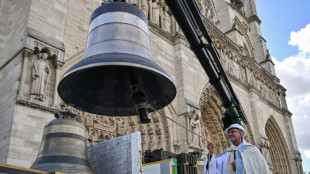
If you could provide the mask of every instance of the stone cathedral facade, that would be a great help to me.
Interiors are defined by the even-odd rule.
[[[0,163],[15,165],[29,168],[34,161],[38,153],[45,124],[54,118],[54,111],[58,108],[70,108],[61,101],[57,93],[57,85],[65,71],[80,60],[84,52],[88,31],[90,15],[102,2],[101,0],[1,0],[0,5],[0,135]],[[245,125],[248,136],[246,140],[260,148],[273,174],[303,174],[301,155],[298,150],[290,112],[286,104],[286,89],[280,85],[280,81],[275,74],[274,65],[271,59],[260,29],[261,22],[257,13],[254,0],[244,0],[244,6],[239,5],[240,0],[196,0],[206,25],[221,57],[221,62],[243,107],[249,123]],[[178,25],[163,0],[126,0],[126,2],[135,3],[145,14],[149,20],[149,34],[151,41],[154,61],[167,71],[172,78],[177,88],[177,96],[171,104],[161,110],[167,116],[209,140],[215,142],[217,154],[229,146],[229,142],[224,132],[221,117],[224,111],[219,97],[208,81],[208,78],[190,48]],[[199,151],[206,155],[206,142],[182,128],[156,112],[151,114],[152,122],[147,124],[138,124],[138,116],[124,117],[113,117],[101,116],[72,109],[80,115],[79,121],[87,127],[87,143],[92,144],[137,131],[141,131],[143,151],[148,150],[162,149],[175,153]]]

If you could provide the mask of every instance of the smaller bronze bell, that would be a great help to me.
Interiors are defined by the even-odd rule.
[[[48,123],[45,127],[40,149],[37,158],[33,164],[31,168],[33,169],[50,172],[78,173],[81,174],[94,174],[89,164],[87,154],[85,132],[85,128],[83,125],[76,121],[77,115],[73,113],[69,110],[70,111],[57,111],[55,115],[56,119]]]

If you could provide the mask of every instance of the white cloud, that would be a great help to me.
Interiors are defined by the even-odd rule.
[[[310,42],[310,25],[309,23],[306,27],[301,29],[300,31],[296,32],[291,32],[289,44],[293,46],[298,46],[298,49],[302,52],[306,53],[310,53],[310,46],[309,48]]]
[[[306,150],[304,151],[306,158],[310,158],[310,150]]]
[[[303,95],[306,93],[310,92],[310,63],[310,59],[305,57],[300,57],[294,56],[296,57],[289,57],[280,62],[279,61],[275,61],[275,67],[277,76],[280,77],[281,83],[282,84],[288,89],[288,95],[292,97],[292,96],[296,96]],[[310,43],[309,46],[310,48]]]
[[[282,84],[287,90],[287,102],[289,110],[294,114],[292,118],[296,137],[299,148],[305,149],[304,150],[306,158],[310,158],[310,132],[308,128],[310,124],[310,119],[308,116],[310,113],[310,23],[304,28],[299,31],[295,32],[291,32],[291,35],[289,43],[290,45],[297,46],[300,52],[296,55],[287,58],[282,61],[278,61],[273,58],[275,65],[276,74],[280,79]]]

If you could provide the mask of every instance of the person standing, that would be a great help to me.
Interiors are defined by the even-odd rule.
[[[214,143],[208,141],[207,148],[210,151],[205,160],[205,174],[269,174],[270,172],[269,168],[260,150],[255,146],[246,142],[247,141],[243,138],[247,135],[244,129],[240,124],[232,124],[224,131],[228,136],[229,141],[232,143],[231,146],[215,157],[214,154]]]

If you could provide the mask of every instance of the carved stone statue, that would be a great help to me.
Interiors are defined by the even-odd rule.
[[[207,19],[211,20],[210,19],[212,18],[212,14],[210,9],[207,9],[206,15]]]
[[[128,125],[124,119],[125,118],[116,118],[117,134],[117,136],[122,136],[126,134],[127,134],[127,127]]]
[[[161,124],[156,124],[155,130],[156,134],[157,135],[162,135],[161,129],[162,129],[160,125]]]
[[[191,130],[195,133],[199,135],[200,131],[200,122],[201,116],[200,118],[199,114],[195,114],[190,121]],[[192,144],[195,145],[199,145],[199,137],[197,135],[193,134],[192,135]]]
[[[199,6],[200,4],[199,8],[200,6],[200,11],[201,15],[206,16],[206,5],[205,0],[200,0]]]
[[[151,18],[152,22],[153,22],[158,25],[159,25],[159,19],[160,11],[160,7],[158,3],[159,3],[159,0],[153,0],[152,7],[153,14],[152,16],[152,20]]]
[[[131,132],[135,132],[136,128],[135,122],[133,118],[131,117],[129,117],[129,125],[131,129]]]
[[[150,125],[148,128],[148,133],[149,135],[153,135],[154,134],[153,129],[154,128]]]
[[[163,21],[164,21],[163,25],[163,29],[169,32],[170,32],[170,27],[171,25],[170,21],[171,23],[170,15],[168,13],[168,8],[169,7],[165,6],[163,16]]]
[[[158,135],[158,143],[157,144],[158,148],[163,148],[163,146],[162,135]]]
[[[90,135],[90,137],[92,144],[95,144],[99,142],[99,139],[98,130],[93,130]]]
[[[246,73],[244,68],[242,67],[240,67],[240,78],[242,82],[246,82]]]
[[[147,18],[148,18],[149,6],[148,2],[149,1],[145,0],[140,1],[142,2],[142,10]]]
[[[249,76],[250,74],[249,81],[250,85],[255,86],[255,78],[252,71],[250,71]]]
[[[93,121],[94,123],[93,116],[89,114],[87,114],[85,120],[85,125],[86,127],[91,126],[93,126]]]
[[[239,71],[239,65],[237,63],[237,57],[234,56],[232,60],[233,68],[233,74],[235,77],[240,78]]]
[[[155,136],[151,135],[149,141],[149,149],[151,150],[155,150],[155,142],[154,137]]]
[[[269,151],[269,146],[270,148],[269,142],[265,140],[266,141],[263,141],[260,145],[262,152],[263,155],[266,161],[269,166],[272,166],[272,164]]]
[[[155,112],[153,113],[152,114],[154,123],[159,122],[160,122],[160,114],[156,112]]]
[[[48,57],[48,54],[46,53],[41,53],[43,52],[39,53],[37,57],[38,59],[34,61],[31,77],[32,77],[32,82],[31,91],[30,95],[31,99],[42,101],[46,98],[44,95],[46,86],[48,82],[50,73],[50,69],[48,63],[46,62]]]
[[[143,124],[141,124],[139,125],[139,129],[141,132],[142,138],[141,136],[142,140],[142,147],[143,153],[146,149],[147,151],[146,147],[147,149],[147,143],[146,145],[147,139],[146,134],[146,130]]]

